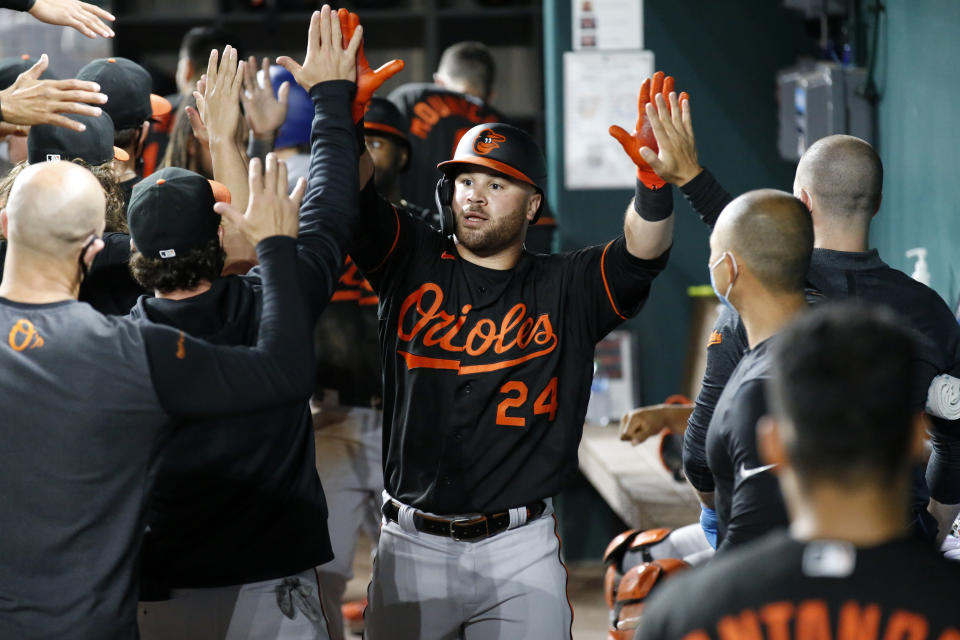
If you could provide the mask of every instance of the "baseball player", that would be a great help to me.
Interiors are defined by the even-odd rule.
[[[597,340],[642,308],[654,279],[666,265],[672,234],[672,202],[669,189],[651,190],[657,206],[647,206],[642,218],[633,205],[626,211],[623,234],[604,245],[558,255],[535,255],[523,250],[525,232],[544,206],[545,161],[537,144],[523,131],[500,122],[476,126],[463,135],[452,160],[439,164],[443,176],[435,190],[442,213],[442,231],[435,231],[378,197],[370,180],[361,194],[361,223],[351,253],[380,298],[380,349],[384,370],[384,517],[365,618],[368,638],[570,638],[572,621],[551,499],[577,471],[577,454],[592,372],[592,355]],[[641,136],[620,131],[622,144],[635,156]],[[365,157],[361,183],[370,173],[370,160]],[[642,178],[650,171],[645,164],[637,170]]]
[[[414,203],[428,204],[433,202],[433,185],[442,175],[436,168],[438,163],[450,158],[464,132],[482,122],[505,122],[503,115],[488,103],[492,97],[495,74],[495,62],[489,49],[480,42],[460,42],[446,49],[443,53],[432,83],[408,83],[390,92],[388,99],[396,104],[409,123],[408,137],[415,160],[400,181],[402,193]]]
[[[226,638],[328,638],[314,567],[334,558],[327,529],[327,506],[317,473],[309,408],[301,402],[266,413],[203,422],[201,429],[181,429],[167,445],[156,472],[157,480],[142,557],[144,581],[163,590],[141,606],[140,625],[144,639],[203,637],[209,628],[223,629]],[[196,173],[174,168],[161,170],[136,187],[130,209],[131,239],[137,249],[130,268],[140,283],[156,291],[154,298],[141,298],[132,315],[192,331],[216,342],[246,344],[260,322],[260,279],[256,271],[244,276],[219,277],[224,260],[218,221],[203,202],[212,198],[206,181]],[[308,314],[314,322],[332,295],[350,233],[342,224],[356,217],[357,177],[351,163],[333,161],[356,156],[351,109],[356,77],[356,51],[360,39],[339,52],[339,23],[327,7],[310,24],[310,51],[300,73],[315,110],[309,186],[300,221],[298,270],[300,283],[311,295]],[[301,178],[292,200],[295,208],[308,181]],[[283,168],[277,173],[278,189],[286,189],[287,177]],[[207,77],[211,84],[218,84],[223,68]],[[277,164],[277,155],[269,154],[266,166]],[[224,607],[208,606],[223,600]]]
[[[933,290],[884,263],[875,249],[869,250],[869,228],[881,204],[883,170],[880,158],[868,143],[850,136],[837,135],[820,139],[809,148],[799,162],[793,191],[811,211],[817,243],[807,278],[808,289],[826,300],[848,298],[884,305],[901,315],[914,331],[921,346],[911,382],[918,409],[925,407],[932,418],[931,441],[933,449],[925,477],[917,468],[912,505],[918,530],[929,538],[945,536],[960,509],[960,421],[935,403],[936,380],[960,375],[960,329],[944,301]],[[733,370],[729,363],[738,361],[746,348],[745,334],[735,313],[722,314],[715,327],[716,340],[709,345],[705,383],[684,437],[684,469],[706,506],[710,506],[712,486],[708,478],[711,469],[704,466],[705,425],[709,423],[712,394],[725,383],[725,373]],[[678,186],[710,227],[731,197],[698,162],[692,124],[688,127],[671,127],[669,136],[661,137],[661,157],[652,159],[651,166],[667,181]],[[703,521],[712,520],[708,508]]]
[[[5,339],[0,344],[0,393],[7,399],[0,431],[0,581],[0,638],[137,639],[135,575],[154,460],[175,419],[252,411],[305,399],[311,391],[313,362],[308,350],[310,330],[297,282],[295,246],[296,214],[273,193],[261,193],[244,217],[226,212],[256,245],[262,267],[264,311],[253,347],[213,346],[168,327],[102,315],[76,300],[78,287],[95,254],[103,248],[104,195],[90,171],[59,160],[32,165],[19,176],[0,219],[9,244],[0,292],[0,321]]]
[[[840,303],[818,305],[784,331],[774,353],[770,388],[772,416],[763,422],[759,439],[767,463],[777,465],[779,481],[791,512],[792,526],[711,562],[707,567],[679,575],[654,594],[644,610],[637,640],[736,638],[952,638],[960,636],[955,590],[960,581],[960,568],[909,535],[910,469],[922,455],[924,424],[906,381],[917,355],[913,336],[897,317],[864,306]]]
[[[809,213],[800,201],[789,194],[773,190],[760,190],[745,193],[725,207],[711,233],[709,266],[713,288],[721,302],[739,312],[748,336],[748,350],[733,371],[718,400],[707,432],[706,456],[715,484],[714,501],[718,521],[717,552],[748,542],[773,529],[787,524],[787,517],[775,478],[767,471],[773,468],[760,460],[756,444],[756,423],[767,411],[765,386],[770,370],[770,353],[782,328],[807,307],[804,284],[813,246],[813,231]]]

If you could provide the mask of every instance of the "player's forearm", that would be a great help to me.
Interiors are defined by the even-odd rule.
[[[674,221],[672,213],[665,219],[654,221],[645,220],[638,215],[631,204],[626,213],[624,227],[624,233],[626,240],[628,252],[635,257],[646,260],[652,260],[664,254],[672,245]]]
[[[358,213],[358,200],[357,147],[350,107],[356,85],[343,79],[318,84],[310,89],[315,111],[311,135],[311,158],[308,176],[308,187],[300,212],[299,243],[301,258],[301,276],[311,295],[310,308],[317,315],[333,293],[346,256],[347,248]]]
[[[720,184],[709,170],[704,168],[699,174],[680,188],[685,197],[704,222],[712,230],[724,207],[731,202],[733,198]]]

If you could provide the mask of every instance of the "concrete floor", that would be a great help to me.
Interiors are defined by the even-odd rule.
[[[584,564],[569,567],[568,594],[574,609],[573,640],[607,640],[606,629],[608,614],[602,591],[602,566],[598,564]],[[354,562],[354,579],[347,585],[346,600],[359,600],[365,596],[371,568],[370,552],[371,544],[369,539],[361,533],[358,537],[357,551]]]

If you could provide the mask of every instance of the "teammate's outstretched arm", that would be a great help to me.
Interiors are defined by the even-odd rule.
[[[650,148],[657,146],[657,138],[665,138],[674,127],[683,125],[672,121],[680,119],[680,109],[675,109],[671,117],[664,97],[673,94],[674,79],[658,71],[652,78],[644,81],[638,97],[638,117],[634,132],[630,133],[615,125],[610,127],[609,133],[618,141],[637,167],[637,183],[636,196],[625,217],[624,232],[629,253],[640,259],[653,259],[663,254],[672,245],[673,217],[672,193],[666,183],[653,169],[647,158],[656,159],[658,154]],[[685,93],[680,96],[683,101],[688,101]],[[659,115],[662,107],[663,117],[654,117]]]

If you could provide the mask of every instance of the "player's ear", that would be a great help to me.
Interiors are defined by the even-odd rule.
[[[219,227],[218,225],[217,233],[218,241],[221,247],[223,246],[224,228],[221,224]]]
[[[758,452],[762,461],[766,464],[776,465],[774,473],[788,466],[789,462],[782,436],[782,429],[779,419],[766,415],[759,419],[757,426],[757,440]]]
[[[536,215],[541,203],[543,197],[541,193],[535,192],[528,197],[526,216],[528,220],[532,221]]]

